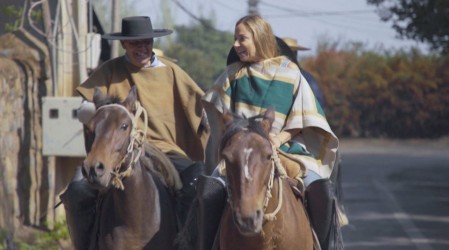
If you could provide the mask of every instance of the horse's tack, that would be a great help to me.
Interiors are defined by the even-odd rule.
[[[283,167],[278,155],[276,147],[272,144],[273,151],[271,159],[272,161],[272,167],[269,180],[268,185],[263,204],[263,208],[264,212],[268,206],[269,201],[272,196],[271,192],[274,185],[275,171],[277,170],[279,174],[277,178],[279,183],[278,194],[279,200],[278,204],[276,208],[273,212],[268,214],[264,214],[264,219],[270,221],[274,220],[277,214],[280,210],[282,206],[283,200],[282,196],[283,188],[281,183],[281,179],[288,177],[285,168]],[[232,208],[233,206],[231,196],[231,192],[227,184],[228,202]],[[222,174],[224,174],[226,162],[223,160],[219,162],[219,167],[223,171]]]
[[[264,205],[264,212],[268,205],[269,199],[270,198],[272,197],[271,192],[272,188],[274,184],[274,175],[275,169],[279,172],[278,179],[278,186],[279,184],[278,192],[279,202],[278,200],[278,205],[275,210],[271,213],[267,214],[264,214],[264,219],[268,220],[270,221],[275,219],[277,214],[280,210],[282,206],[283,201],[282,194],[283,190],[283,186],[281,183],[281,179],[287,177],[286,171],[284,167],[282,165],[278,156],[276,146],[272,145],[273,150],[272,151],[272,170],[270,176],[270,178],[267,191],[265,198]]]
[[[117,188],[123,190],[124,186],[122,180],[125,177],[129,176],[132,172],[134,164],[138,161],[141,155],[144,141],[146,136],[148,118],[146,110],[142,107],[137,100],[135,103],[136,108],[136,112],[134,115],[127,109],[123,106],[119,104],[110,104],[99,107],[96,112],[102,109],[109,108],[117,107],[123,109],[127,113],[130,118],[132,122],[132,129],[130,135],[130,142],[127,149],[127,153],[119,163],[113,168],[112,175],[111,184]],[[140,130],[137,128],[138,120],[143,113],[144,120],[144,130]],[[120,168],[131,153],[130,159],[131,159],[125,171],[120,172]],[[137,151],[136,155],[134,149],[138,150]]]

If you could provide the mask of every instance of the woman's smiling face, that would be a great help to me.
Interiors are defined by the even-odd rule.
[[[254,38],[251,32],[247,29],[243,23],[239,23],[235,28],[234,39],[234,43],[233,45],[236,52],[242,62],[256,62],[260,60],[257,56]]]
[[[122,46],[125,50],[127,56],[131,63],[132,64],[138,67],[142,67],[146,65],[151,61],[153,45],[154,40],[152,39],[144,39],[142,40],[125,40],[121,41]]]

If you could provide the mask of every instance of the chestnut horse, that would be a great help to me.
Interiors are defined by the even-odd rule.
[[[146,120],[146,112],[142,109],[137,101],[137,94],[134,86],[123,103],[111,103],[118,99],[105,96],[96,88],[94,96],[94,102],[97,108],[95,114],[86,126],[87,155],[82,166],[82,172],[89,184],[99,190],[99,195],[96,207],[96,217],[91,239],[90,247],[94,249],[175,249],[174,241],[177,231],[176,217],[170,192],[156,173],[155,169],[160,169],[162,164],[168,164],[172,167],[171,163],[165,155],[154,147],[145,142],[145,132],[136,128],[140,116]]]
[[[274,109],[268,109],[265,113],[259,116],[247,119],[238,117],[227,112],[224,116],[225,125],[226,129],[221,144],[221,159],[225,167],[227,183],[228,201],[221,220],[219,241],[221,250],[232,249],[258,249],[309,250],[314,249],[313,233],[301,199],[294,193],[286,175],[282,173],[281,166],[276,161],[277,154],[270,142],[268,133],[271,129],[274,118]]]

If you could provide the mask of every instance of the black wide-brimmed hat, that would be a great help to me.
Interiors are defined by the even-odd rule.
[[[169,29],[153,29],[150,17],[144,16],[135,16],[133,17],[127,17],[122,19],[122,25],[121,32],[111,33],[102,35],[102,38],[110,40],[131,40],[146,39],[165,36],[171,34],[173,31]]]

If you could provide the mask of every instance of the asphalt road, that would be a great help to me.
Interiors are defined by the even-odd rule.
[[[365,140],[361,141],[342,143],[341,151],[342,155],[342,170],[344,205],[349,218],[350,224],[343,228],[343,236],[345,249],[373,249],[392,250],[415,249],[426,250],[449,249],[449,142],[438,143],[409,141],[383,142]]]

